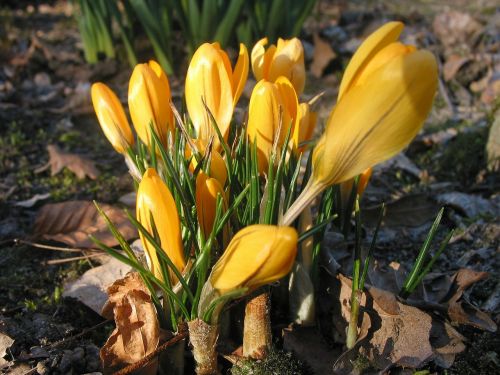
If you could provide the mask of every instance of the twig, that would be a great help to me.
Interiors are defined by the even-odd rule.
[[[169,347],[182,340],[188,336],[188,332],[186,328],[183,331],[179,333],[171,339],[159,346],[151,353],[147,355],[140,360],[114,373],[114,375],[127,375],[132,373],[139,369],[144,367],[154,358],[163,351]]]
[[[59,251],[70,252],[82,252],[86,251],[97,252],[101,253],[102,251],[100,249],[90,248],[76,248],[60,247],[48,245],[46,245],[25,240],[21,239],[13,239],[12,242],[17,245],[22,244],[28,245],[33,247],[38,248],[49,250]]]
[[[61,264],[74,261],[92,258],[93,257],[102,256],[102,254],[100,253],[95,253],[97,254],[92,254],[75,257],[66,258],[62,259],[57,259],[49,260],[41,263],[48,265],[54,265]]]
[[[72,336],[65,338],[49,345],[48,347],[52,349],[65,344],[73,340],[83,336],[92,331],[102,326],[111,322],[113,321],[109,319],[83,330],[82,332],[81,332]]]

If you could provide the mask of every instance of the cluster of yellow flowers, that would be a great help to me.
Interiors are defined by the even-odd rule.
[[[291,225],[316,196],[331,185],[349,181],[364,172],[368,177],[372,166],[393,156],[408,144],[418,132],[430,110],[437,83],[437,65],[432,53],[397,42],[404,25],[399,22],[389,22],[369,36],[354,55],[345,72],[340,86],[337,101],[326,123],[325,130],[314,146],[312,158],[312,174],[305,188],[284,215],[281,225],[249,225],[235,234],[212,269],[208,282],[221,294],[243,287],[251,290],[280,278],[290,272],[297,252],[297,232]],[[250,97],[245,135],[257,151],[259,174],[264,175],[269,168],[271,151],[286,147],[289,153],[302,154],[307,148],[303,145],[313,137],[316,117],[309,104],[299,102],[305,83],[304,53],[299,39],[282,40],[266,49],[267,39],[263,38],[254,46],[250,58],[246,47],[241,44],[237,61],[233,68],[225,51],[215,42],[202,44],[192,57],[185,81],[185,97],[187,112],[194,131],[186,141],[195,146],[186,150],[185,157],[191,159],[190,171],[196,174],[196,212],[200,230],[206,239],[212,231],[216,216],[218,197],[222,200],[222,211],[226,210],[231,199],[225,159],[233,157],[225,152],[213,125],[214,121],[224,140],[228,139],[234,110],[246,84],[250,64],[257,82]],[[152,147],[151,128],[155,131],[165,149],[169,149],[175,125],[168,78],[156,62],[136,65],[130,80],[128,94],[128,105],[132,122],[140,140],[148,148]],[[182,272],[188,262],[183,246],[181,222],[175,200],[157,170],[148,167],[139,183],[137,198],[137,219],[150,233],[157,232],[163,249],[177,269]],[[92,85],[92,101],[102,129],[116,151],[125,155],[134,144],[134,137],[120,101],[110,88],[101,82]],[[161,280],[162,274],[154,247],[141,235],[151,271]],[[196,151],[204,157],[210,147],[211,164],[208,171],[200,171],[192,154]],[[289,130],[289,144],[285,144]]]

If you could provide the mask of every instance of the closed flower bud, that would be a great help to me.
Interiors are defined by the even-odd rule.
[[[210,177],[212,177],[218,180],[220,184],[224,187],[226,183],[227,179],[227,171],[226,164],[223,158],[220,153],[212,148],[209,172]],[[200,139],[194,139],[193,141],[202,157],[204,157],[207,151],[207,145],[205,141]],[[191,160],[189,167],[190,171],[194,172],[198,164],[197,160],[193,157]],[[189,159],[192,155],[189,145],[186,146],[185,157]]]
[[[406,147],[419,131],[431,108],[438,80],[436,59],[430,52],[403,45],[396,41],[402,28],[402,24],[393,22],[383,26],[368,38],[355,53],[342,81],[338,102],[332,111],[327,122],[325,131],[314,149],[312,159],[312,176],[307,186],[285,216],[284,222],[288,224],[316,195],[327,187],[350,179],[376,164],[388,159]]]
[[[313,135],[317,120],[317,112],[310,112],[310,105],[307,103],[300,103],[298,111],[298,116],[297,125],[294,130],[293,137],[293,142],[294,148],[299,152],[303,152],[306,148],[303,146],[299,147],[299,145],[310,140]]]
[[[279,77],[275,83],[264,80],[258,82],[253,91],[250,99],[247,132],[250,142],[255,142],[258,154],[258,168],[260,173],[266,172],[269,164],[269,159],[274,145],[276,144],[278,153],[283,144],[288,131],[288,127],[291,126],[291,134],[294,134],[297,119],[298,103],[295,91],[289,80],[284,77]]]
[[[240,97],[248,77],[249,61],[247,48],[241,43],[239,57],[233,70],[226,52],[221,49],[218,43],[204,43],[197,50],[192,58],[186,75],[185,92],[187,109],[196,132],[197,138],[208,142],[214,135],[214,144],[218,149],[219,140],[213,128],[212,121],[203,102],[203,100],[213,116],[222,135],[227,138],[229,127],[235,106]]]
[[[212,231],[216,214],[217,197],[220,195],[222,202],[222,214],[227,210],[227,202],[222,184],[217,179],[209,177],[201,170],[196,177],[196,210],[199,224],[205,238],[208,238]]]
[[[163,145],[166,146],[168,138],[168,131],[173,129],[174,125],[174,119],[172,110],[170,106],[171,96],[170,88],[167,76],[158,63],[154,61],[150,61],[147,63],[136,65],[129,82],[128,98],[128,102],[131,118],[138,135],[143,143],[150,147],[152,136],[150,133],[150,124],[152,124],[154,130],[158,135]]]
[[[246,288],[250,291],[280,279],[289,273],[296,257],[298,236],[294,228],[260,224],[246,227],[239,231],[233,238],[223,254],[213,267],[209,280],[213,288],[221,295],[240,288]]]
[[[252,50],[251,56],[252,68],[255,78],[259,81],[263,79],[273,82],[280,76],[288,78],[294,87],[298,96],[302,93],[305,85],[305,75],[304,52],[303,47],[299,39],[295,38],[288,40],[279,38],[276,46],[272,44],[266,51],[264,47],[268,42],[268,38],[263,38],[256,43]]]
[[[136,208],[137,219],[153,237],[155,235],[154,226],[158,235],[161,248],[170,259],[179,272],[182,272],[186,264],[182,244],[180,223],[175,202],[167,186],[161,179],[153,168],[148,168],[144,174],[138,188]],[[147,256],[149,265],[152,272],[158,279],[163,280],[163,275],[160,267],[159,256],[156,252],[155,247],[140,232],[140,237]],[[175,276],[170,272],[171,281],[175,282]]]
[[[100,125],[105,135],[116,151],[122,154],[126,153],[126,149],[134,145],[134,137],[122,105],[115,93],[105,84],[99,82],[93,84],[91,90],[92,103]]]

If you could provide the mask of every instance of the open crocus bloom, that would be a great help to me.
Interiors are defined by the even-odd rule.
[[[269,163],[269,159],[274,145],[276,145],[278,151],[282,147],[289,129],[291,125],[291,134],[293,135],[297,120],[298,106],[297,96],[293,87],[289,80],[284,77],[279,77],[274,83],[264,80],[259,81],[252,92],[249,105],[249,114],[247,132],[250,142],[255,142],[258,153],[258,168],[260,173],[266,173]]]
[[[303,47],[299,39],[295,38],[288,40],[279,38],[277,45],[272,45],[265,51],[265,46],[268,42],[268,38],[263,38],[257,42],[253,48],[251,54],[252,70],[257,81],[264,79],[273,82],[279,77],[283,76],[288,78],[294,87],[298,96],[302,93],[305,85],[305,76],[304,53]]]
[[[126,149],[134,145],[134,137],[121,102],[116,95],[108,86],[103,83],[98,82],[93,84],[91,90],[92,103],[100,125],[105,135],[116,151],[122,154],[126,153]]]
[[[163,145],[166,146],[168,138],[168,131],[173,129],[174,123],[173,113],[170,106],[171,94],[169,83],[166,74],[157,62],[151,60],[148,63],[136,65],[129,82],[128,99],[129,108],[132,121],[139,137],[143,143],[150,147],[152,136],[150,133],[150,126],[152,125],[154,130],[159,137]]]
[[[180,273],[182,272],[186,264],[183,249],[181,234],[180,223],[175,202],[168,188],[153,168],[148,168],[144,174],[139,186],[137,194],[136,211],[137,219],[153,237],[155,226],[159,237],[161,248],[170,259]],[[151,271],[159,280],[164,280],[158,256],[154,246],[140,232],[140,237],[146,253]],[[175,276],[170,272],[171,281],[175,282]]]
[[[341,84],[338,103],[333,109],[327,122],[326,129],[313,151],[312,176],[303,192],[285,216],[284,222],[289,224],[316,195],[327,187],[350,179],[376,164],[388,159],[406,147],[419,131],[431,108],[438,78],[436,58],[429,52],[424,50],[417,50],[412,46],[406,46],[396,41],[402,28],[402,23],[392,22],[383,26],[366,39],[352,58]]]
[[[246,288],[250,291],[280,279],[290,272],[296,256],[298,236],[294,228],[260,224],[246,227],[239,231],[232,239],[222,256],[213,267],[209,280],[213,288],[221,295],[240,288]]]
[[[244,44],[240,44],[239,56],[233,71],[227,53],[221,49],[219,43],[204,43],[197,50],[192,58],[186,75],[185,92],[187,109],[195,129],[197,138],[208,142],[213,135],[216,149],[220,141],[212,126],[212,120],[206,108],[210,110],[222,135],[226,138],[227,136],[234,108],[240,97],[248,76],[249,63],[248,52]]]

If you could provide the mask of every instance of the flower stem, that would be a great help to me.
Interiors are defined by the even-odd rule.
[[[307,206],[313,201],[315,197],[323,191],[325,187],[322,185],[316,183],[312,177],[308,182],[306,186],[299,196],[293,203],[290,207],[286,212],[283,218],[281,225],[287,226],[291,225],[294,221]]]
[[[193,353],[196,364],[196,375],[212,375],[218,373],[217,364],[216,342],[218,335],[218,325],[209,325],[200,319],[196,319],[188,322],[190,341],[193,347]]]
[[[260,359],[264,358],[271,348],[272,340],[271,332],[270,311],[271,304],[269,291],[265,291],[265,292],[249,300],[246,305],[245,310],[243,348],[243,355],[246,357],[250,357],[256,359]]]

